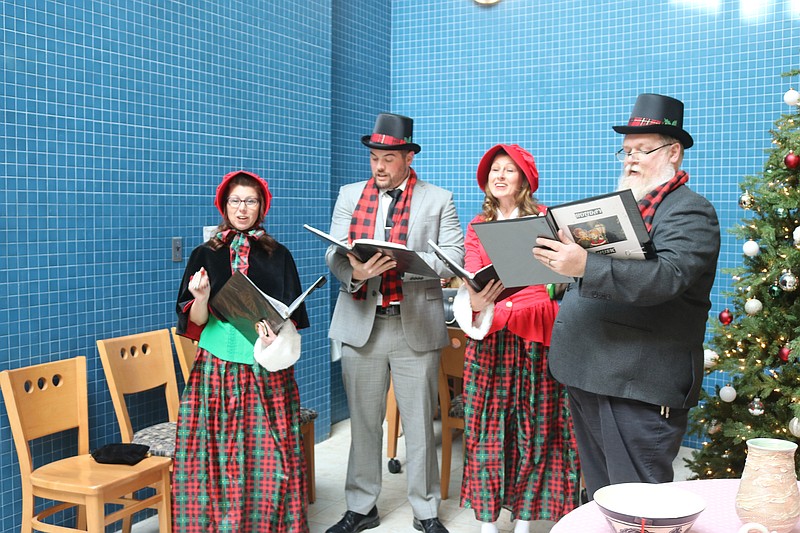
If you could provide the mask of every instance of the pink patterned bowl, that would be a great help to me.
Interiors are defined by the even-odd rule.
[[[705,509],[705,502],[701,497],[693,493],[674,487],[669,484],[623,483],[604,487],[595,492],[594,500],[616,533],[684,533],[688,532],[701,512]]]

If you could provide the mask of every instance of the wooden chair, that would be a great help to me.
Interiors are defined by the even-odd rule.
[[[176,328],[172,326],[171,332],[182,374],[185,383],[188,382],[189,376],[195,360],[197,349],[197,342],[189,338],[176,333]]]
[[[150,446],[150,454],[172,458],[174,455],[179,399],[170,335],[168,329],[164,329],[96,341],[111,395],[123,442],[133,442]],[[126,396],[160,388],[164,391],[169,420],[134,431],[126,401]]]
[[[393,388],[393,384],[390,380],[390,386],[387,394],[386,407],[387,435],[387,445],[388,469],[390,473],[399,473],[401,470],[401,462],[396,458],[397,446],[397,440],[400,434],[401,423],[399,410]],[[460,282],[459,278],[455,277],[450,279],[450,283],[447,288],[443,288],[443,302],[445,314],[445,322],[448,327],[458,327],[456,324],[453,311],[453,304]],[[452,283],[458,284],[453,287]]]
[[[315,457],[314,453],[315,439],[315,425],[314,420],[319,416],[315,410],[301,406],[300,411],[301,434],[304,442],[304,449],[308,483],[307,484],[307,495],[309,503],[314,503],[316,498],[315,481]],[[197,350],[197,342],[176,333],[176,328],[172,326],[171,331],[172,338],[175,345],[185,384],[187,382],[194,363]]]
[[[443,500],[448,498],[451,467],[453,434],[463,433],[464,427],[464,408],[462,390],[466,336],[460,328],[448,328],[451,343],[442,350],[441,355],[439,377],[439,397],[442,439],[441,484],[441,496]]]
[[[401,423],[399,410],[393,388],[393,383],[391,380],[387,396],[386,405],[387,437],[387,458],[389,456],[388,467],[389,472],[394,474],[401,472],[401,462],[396,458],[397,452],[397,440],[400,434]]]
[[[130,532],[130,516],[146,508],[155,507],[158,511],[159,531],[171,532],[170,471],[171,460],[160,457],[149,457],[132,466],[97,463],[89,453],[89,434],[86,359],[81,357],[0,372],[0,383],[19,460],[22,491],[22,531],[62,532],[73,531],[87,531],[91,533],[104,533],[105,526],[123,519],[123,529]],[[34,468],[30,442],[37,438],[77,429],[78,455],[62,459]],[[45,523],[44,520],[56,513],[77,506],[77,529]],[[124,497],[147,487],[154,487],[156,493],[141,500]],[[42,511],[35,512],[37,498],[49,500]],[[123,507],[106,515],[104,505],[112,503]]]

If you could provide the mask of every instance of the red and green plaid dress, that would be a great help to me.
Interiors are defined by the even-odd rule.
[[[502,507],[509,509],[514,519],[556,521],[575,507],[579,484],[579,464],[565,388],[548,375],[546,350],[541,344],[527,341],[504,328],[479,341],[469,339],[465,356],[465,460],[461,494],[461,505],[473,509],[478,520],[489,523],[498,519]]]
[[[225,361],[201,349],[181,400],[173,477],[173,531],[190,533],[245,532],[308,533],[305,467],[299,421],[299,395],[292,368],[276,372],[267,372],[259,364],[249,365]]]

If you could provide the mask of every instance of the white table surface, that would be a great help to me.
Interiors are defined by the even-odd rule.
[[[739,479],[714,479],[673,482],[674,486],[700,495],[706,503],[706,509],[700,514],[689,533],[736,533],[743,523],[739,518],[735,509],[735,500],[739,485]],[[565,516],[551,529],[551,533],[612,533],[613,529],[607,521],[595,502],[590,502],[580,506]],[[796,526],[791,533],[800,533],[800,527]]]

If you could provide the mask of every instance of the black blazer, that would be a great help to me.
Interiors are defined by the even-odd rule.
[[[618,259],[589,253],[584,277],[569,286],[555,322],[549,354],[549,367],[555,379],[564,384],[597,394],[633,399],[662,406],[686,408],[696,405],[703,379],[703,344],[710,303],[709,295],[714,281],[720,246],[720,229],[715,209],[707,200],[683,185],[668,195],[657,208],[650,233],[658,258],[646,261]]]

